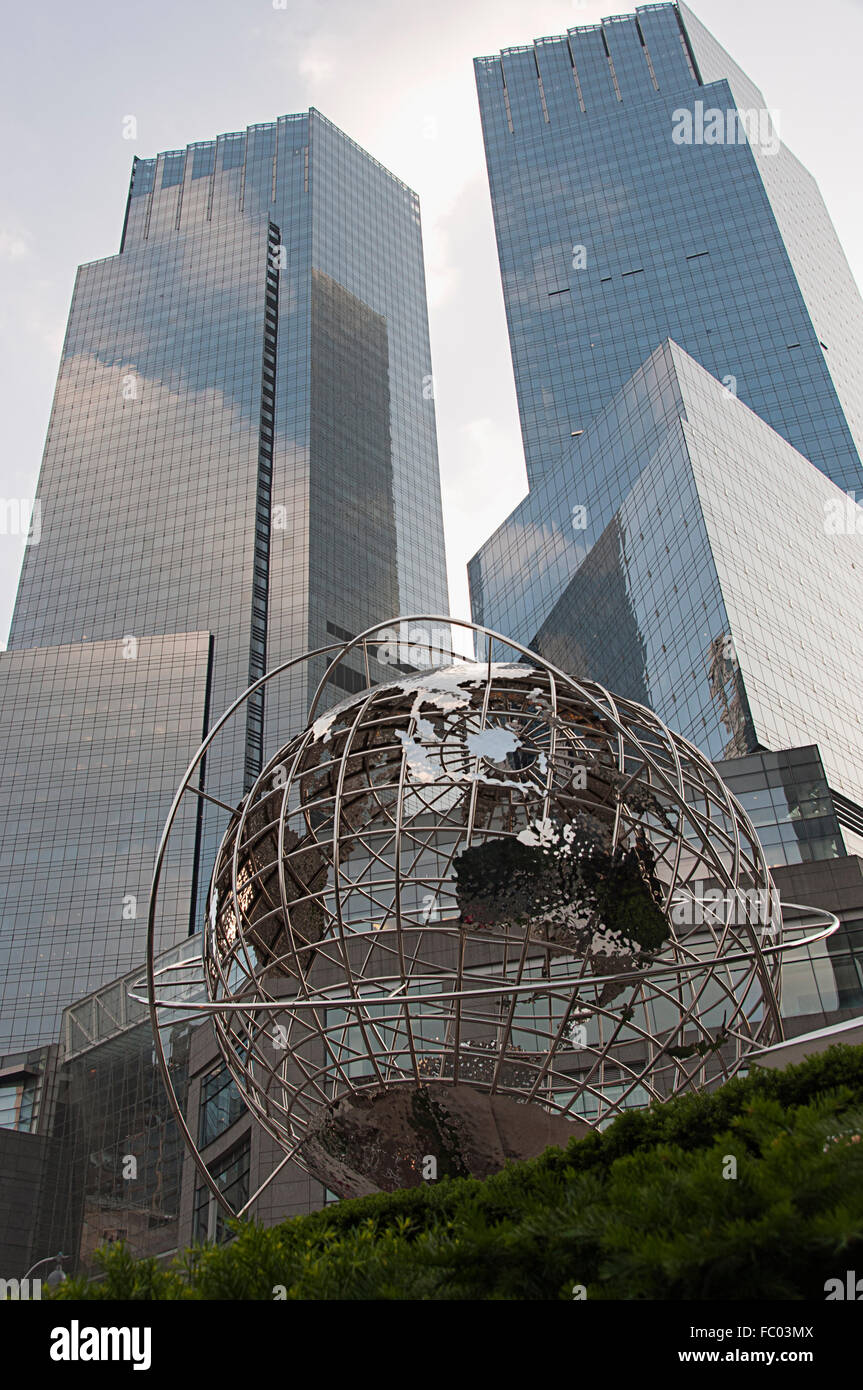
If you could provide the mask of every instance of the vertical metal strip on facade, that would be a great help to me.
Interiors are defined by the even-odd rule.
[[[503,88],[504,100],[509,131],[514,134],[514,127],[508,90],[507,89],[506,79],[502,62],[500,66]]]
[[[584,100],[572,46],[569,35],[567,35],[567,44],[569,52],[573,76],[576,88],[579,105],[582,113],[586,113],[586,106]]]
[[[266,671],[267,619],[268,615],[270,535],[272,515],[272,481],[277,355],[280,230],[271,222],[268,227],[264,334],[262,362],[258,473],[255,517],[249,661],[249,684],[256,682]],[[263,746],[264,693],[260,691],[247,702],[244,790],[249,790],[262,765]]]
[[[659,91],[659,86],[647,43],[637,15],[636,14],[635,23],[639,38],[641,43],[653,86],[656,91]]]
[[[121,255],[124,249],[131,205],[132,196],[132,192],[134,185],[137,166],[139,162],[139,156],[133,156],[132,168],[127,198],[122,231],[121,235],[119,251]]]
[[[189,156],[188,149],[185,153],[183,161],[183,175],[178,188],[177,203],[175,219],[175,230],[180,231],[185,185],[189,169]]]
[[[535,47],[534,48],[534,59],[536,67],[537,78],[544,119],[547,124],[549,123],[549,116],[538,58]]]
[[[615,69],[604,28],[600,31],[616,95],[618,101],[622,101],[622,96]]]

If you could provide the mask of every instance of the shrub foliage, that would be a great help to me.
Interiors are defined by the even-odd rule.
[[[623,1115],[607,1128],[484,1180],[449,1178],[417,1188],[346,1201],[268,1229],[240,1222],[229,1245],[193,1248],[167,1268],[154,1259],[135,1260],[122,1245],[100,1251],[101,1279],[70,1279],[51,1296],[63,1299],[398,1300],[569,1300],[576,1285],[585,1285],[588,1299],[723,1300],[824,1298],[824,1282],[863,1261],[863,1048],[838,1046],[782,1071],[759,1069],[708,1094],[688,1095]]]

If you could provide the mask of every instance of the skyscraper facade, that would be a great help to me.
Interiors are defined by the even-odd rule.
[[[783,1009],[794,1030],[844,1016],[863,1004],[863,770],[859,752],[859,691],[863,674],[863,516],[860,466],[863,305],[815,182],[783,144],[763,97],[686,6],[663,3],[475,61],[530,492],[472,559],[469,568],[473,617],[569,670],[647,705],[707,753],[753,812],[784,900],[824,907],[840,916],[841,929],[829,944],[785,959]]]
[[[142,960],[149,878],[170,792],[206,728],[264,669],[403,611],[447,611],[447,598],[419,208],[416,194],[314,110],[134,163],[120,254],[79,268],[39,484],[41,536],[25,557],[8,650],[0,665],[15,691],[36,680],[63,776],[40,790],[31,751],[41,743],[41,723],[17,769],[43,833],[7,840],[0,904],[0,991],[7,1049],[54,1040],[61,1008],[124,973]],[[226,815],[213,801],[234,806],[259,768],[265,740],[278,746],[305,717],[311,692],[327,669],[325,657],[270,705],[253,698],[239,731],[208,759],[198,815],[188,814],[194,871],[177,894],[175,940],[196,929],[201,884]],[[75,867],[58,883],[59,823]],[[170,636],[169,658],[159,666],[158,645]],[[97,765],[104,794],[90,797]],[[21,856],[29,889],[21,893]]]
[[[641,699],[715,758],[818,742],[831,785],[848,799],[863,800],[863,774],[853,733],[860,675],[858,489],[863,307],[815,184],[784,147],[762,96],[685,6],[664,3],[475,62],[530,487],[528,496],[470,562],[473,616],[630,698]]]
[[[8,652],[0,655],[0,741],[4,755],[3,849],[0,853],[0,1163],[7,1178],[0,1195],[0,1254],[11,1271],[62,1247],[84,1269],[95,1246],[122,1238],[138,1253],[166,1252],[193,1235],[217,1235],[217,1209],[184,1153],[159,1075],[147,1011],[129,995],[142,972],[149,888],[159,836],[176,788],[207,728],[263,671],[405,611],[448,611],[419,205],[415,194],[315,110],[134,162],[119,254],[79,269],[40,478],[41,534],[25,557]],[[212,856],[232,808],[259,770],[264,747],[279,747],[302,724],[320,680],[324,706],[367,684],[366,669],[343,662],[329,681],[323,655],[265,701],[254,696],[207,756],[204,774],[180,811],[162,881],[161,961],[193,959]],[[162,1036],[178,1095],[215,1176],[237,1207],[272,1166],[266,1137],[222,1078],[208,1030],[180,1017]],[[265,1217],[320,1205],[324,1190],[291,1165],[268,1195]]]
[[[815,182],[784,147],[763,98],[684,5],[659,4],[476,60],[476,72],[504,293],[529,481],[543,475],[665,338],[671,338],[841,488],[862,486],[863,396],[859,368],[863,347],[863,306]]]
[[[863,510],[675,344],[662,343],[470,562],[475,618],[533,648],[565,670],[599,680],[611,690],[644,703],[715,760],[740,757],[760,747],[777,749],[817,742],[831,787],[854,801],[863,801],[863,769],[858,732],[859,691],[863,676]],[[849,505],[860,523],[828,532],[832,515],[843,518]]]
[[[126,970],[141,959],[141,939],[146,930],[148,880],[161,820],[205,727],[210,633],[184,633],[139,639],[134,659],[125,657],[123,641],[93,641],[0,653],[0,757],[3,769],[3,795],[0,804],[0,992],[0,1056],[56,1041],[61,1009]],[[169,872],[170,896],[161,948],[189,923],[194,877],[197,827],[194,812],[185,814]]]

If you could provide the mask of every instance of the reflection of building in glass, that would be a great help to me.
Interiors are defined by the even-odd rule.
[[[527,466],[531,486],[554,467],[572,437],[591,423],[664,338],[671,337],[842,488],[862,487],[863,401],[859,365],[863,347],[863,305],[816,183],[779,140],[762,96],[685,5],[654,5],[476,60],[475,68]],[[705,110],[750,110],[760,117],[749,140],[711,141],[674,142],[675,111],[695,112],[699,101]]]
[[[772,752],[760,751],[716,763],[717,769],[752,821],[771,866],[802,864],[837,858],[845,852],[841,826],[817,746],[811,746]]]
[[[784,901],[829,908],[840,917],[840,932],[810,951],[790,953],[783,968],[783,1012],[790,1032],[811,1024],[797,1025],[795,1020],[805,1018],[817,1026],[820,1017],[845,1018],[858,1015],[863,1007],[863,860],[845,852],[843,825],[851,840],[863,829],[860,818],[842,797],[829,788],[817,746],[760,752],[718,763],[718,770],[753,822]]]
[[[817,742],[830,785],[853,800],[863,800],[863,754],[856,732],[863,667],[863,564],[856,535],[824,535],[826,505],[843,494],[821,473],[670,341],[662,344],[471,561],[472,596],[478,620],[540,651],[552,662],[644,703],[715,759]],[[571,529],[573,499],[589,499],[585,529]]]
[[[220,1189],[235,1210],[241,1210],[249,1196],[249,1180],[251,1156],[251,1136],[247,1130],[245,1137],[227,1156],[212,1165],[210,1170]],[[193,1228],[193,1240],[198,1241],[220,1241],[228,1233],[224,1214],[205,1184],[199,1183],[195,1190],[195,1202]]]
[[[0,868],[0,908],[4,927],[0,937],[0,1047],[6,1052],[56,1039],[62,1008],[128,969],[142,948],[152,862],[158,843],[160,822],[178,772],[187,765],[205,726],[210,634],[184,631],[167,637],[136,637],[134,660],[124,657],[125,639],[83,642],[0,653],[0,753],[8,795],[0,807],[3,864]],[[191,860],[176,860],[171,870],[173,936],[165,932],[162,948],[188,929],[197,816],[186,814],[183,832]]]
[[[59,1244],[86,1268],[92,1268],[92,1254],[99,1246],[123,1240],[142,1254],[155,1254],[177,1247],[181,1178],[184,1148],[155,1063],[148,1009],[128,997],[134,974],[108,986],[65,1010],[61,1040],[60,1108],[52,1129],[64,1153],[63,1180],[56,1191],[54,1216]],[[174,1082],[181,1099],[186,1096],[191,1029],[187,1021],[178,1020],[164,1039]],[[176,960],[194,950],[193,937],[169,955]]]
[[[7,653],[0,655],[0,736],[11,787],[0,860],[0,1048],[17,1068],[21,1048],[53,1045],[62,1013],[142,966],[149,879],[161,828],[180,774],[210,723],[268,667],[402,612],[448,611],[419,207],[414,193],[314,110],[134,162],[120,253],[79,268],[40,479],[41,537],[27,548]],[[67,1150],[66,1199],[82,1234],[63,1243],[85,1257],[104,1232],[125,1230],[140,1248],[155,1249],[159,1192],[176,1223],[179,1197],[178,1152],[138,1152],[144,1109],[159,1110],[146,1025],[128,1022],[110,1044],[97,1031],[86,1052],[59,1044],[56,1111],[33,1122],[33,1143],[61,1133]],[[325,663],[321,658],[266,706],[259,696],[205,764],[196,807],[183,814],[186,855],[167,868],[170,903],[159,947],[167,950],[200,928],[199,894],[209,875],[225,817],[259,769],[263,750],[301,725]],[[345,664],[327,690],[328,703],[367,683],[366,669]],[[321,1188],[304,1178],[293,1185],[293,1210],[319,1204]],[[113,1171],[120,1153],[141,1158],[138,1190]],[[206,1050],[195,1037],[194,1064],[206,1067]],[[84,1104],[89,1076],[95,1089],[92,1114]],[[114,1137],[109,1117],[120,1089]],[[387,674],[372,658],[368,676]]]
[[[157,1068],[148,1009],[128,996],[138,971],[75,1002],[63,1012],[58,1043],[15,1058],[6,1055],[0,1086],[0,1099],[21,1081],[34,1100],[24,1134],[23,1113],[17,1130],[4,1104],[0,1129],[0,1158],[5,1176],[3,1222],[4,1258],[26,1270],[35,1250],[62,1250],[73,1256],[77,1267],[92,1268],[91,1253],[99,1246],[123,1239],[142,1254],[156,1254],[177,1247],[184,1148]],[[165,1032],[164,1041],[177,1094],[185,1098],[191,1033],[188,1020],[178,1017]],[[196,952],[195,938],[188,938],[163,959],[180,960]]]

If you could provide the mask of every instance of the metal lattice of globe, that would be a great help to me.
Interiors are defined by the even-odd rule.
[[[271,760],[233,817],[218,852],[210,890],[203,960],[216,1033],[226,1064],[252,1110],[285,1150],[343,1194],[408,1182],[443,1133],[446,1096],[489,1145],[508,1123],[535,1123],[546,1144],[568,1123],[601,1124],[620,1110],[733,1074],[752,1047],[780,1039],[777,955],[761,950],[782,933],[778,900],[754,829],[709,762],[647,709],[532,659],[532,664],[461,664],[394,679],[348,699],[319,717]],[[485,1120],[467,1113],[486,1106]]]

